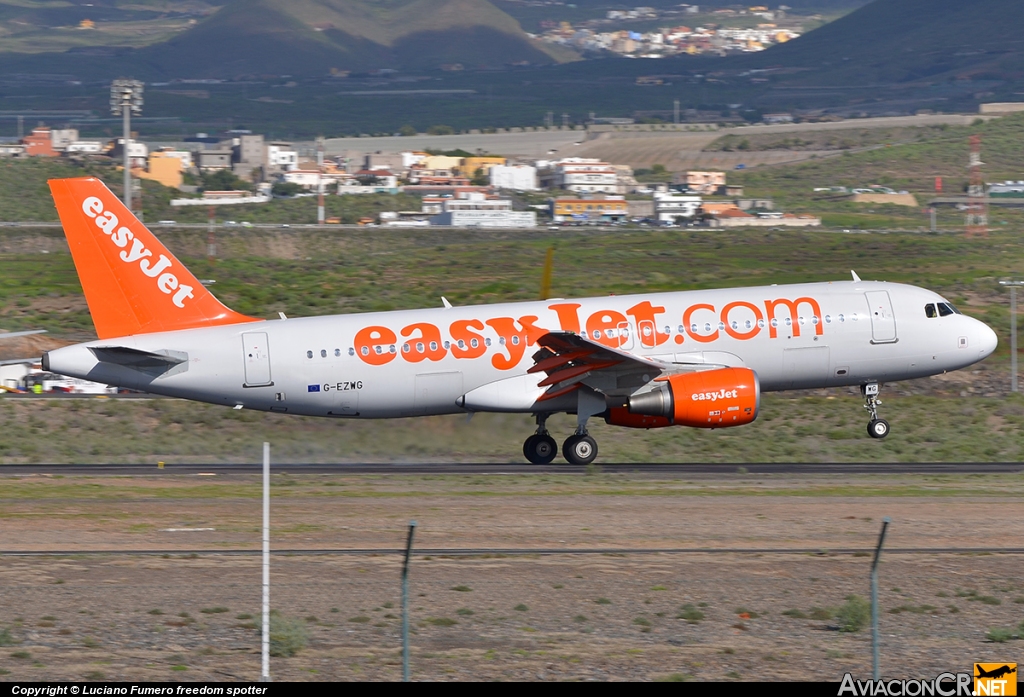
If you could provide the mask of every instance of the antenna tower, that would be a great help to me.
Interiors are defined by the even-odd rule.
[[[966,219],[966,233],[968,237],[987,236],[989,231],[988,227],[987,204],[985,193],[984,181],[982,176],[981,167],[984,163],[981,160],[981,138],[978,134],[970,137],[970,158],[969,162],[970,178]]]

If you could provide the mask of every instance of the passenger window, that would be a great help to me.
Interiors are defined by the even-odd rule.
[[[937,315],[936,308],[934,304],[926,304],[925,309],[925,313],[927,318],[935,318]]]
[[[326,358],[327,356],[327,351],[323,349],[320,352],[320,354],[322,358]]]
[[[306,355],[308,359],[312,359],[313,358],[313,354],[311,350],[306,352]]]
[[[946,303],[938,303],[938,309],[940,318],[941,317],[949,316],[955,314],[951,306]]]

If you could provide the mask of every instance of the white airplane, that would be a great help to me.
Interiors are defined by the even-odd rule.
[[[563,443],[562,454],[572,464],[585,465],[597,457],[597,444],[587,431],[589,419],[600,416],[609,424],[633,428],[680,426],[722,428],[750,423],[757,418],[761,391],[860,385],[870,417],[868,435],[884,439],[890,427],[877,413],[879,384],[940,374],[975,364],[995,351],[998,338],[986,324],[963,315],[940,295],[921,287],[882,282],[847,281],[452,307],[446,300],[441,308],[265,321],[236,313],[219,302],[97,178],[80,178],[49,181],[99,339],[50,351],[43,358],[44,370],[157,394],[241,408],[334,418],[388,418],[485,411],[535,414],[538,430],[524,442],[524,457],[537,465],[551,462],[559,449],[544,425],[553,412],[576,414],[578,427]]]

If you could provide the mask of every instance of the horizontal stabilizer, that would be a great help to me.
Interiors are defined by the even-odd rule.
[[[150,352],[127,347],[113,346],[102,346],[89,348],[97,359],[103,362],[116,364],[134,368],[147,368],[168,369],[188,361],[188,354],[183,352],[163,350],[158,352]]]

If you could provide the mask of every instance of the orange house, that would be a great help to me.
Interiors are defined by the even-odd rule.
[[[54,157],[58,156],[58,152],[52,147],[51,130],[49,127],[42,126],[34,128],[30,135],[23,137],[22,142],[25,146],[25,154],[31,156],[39,156]]]

